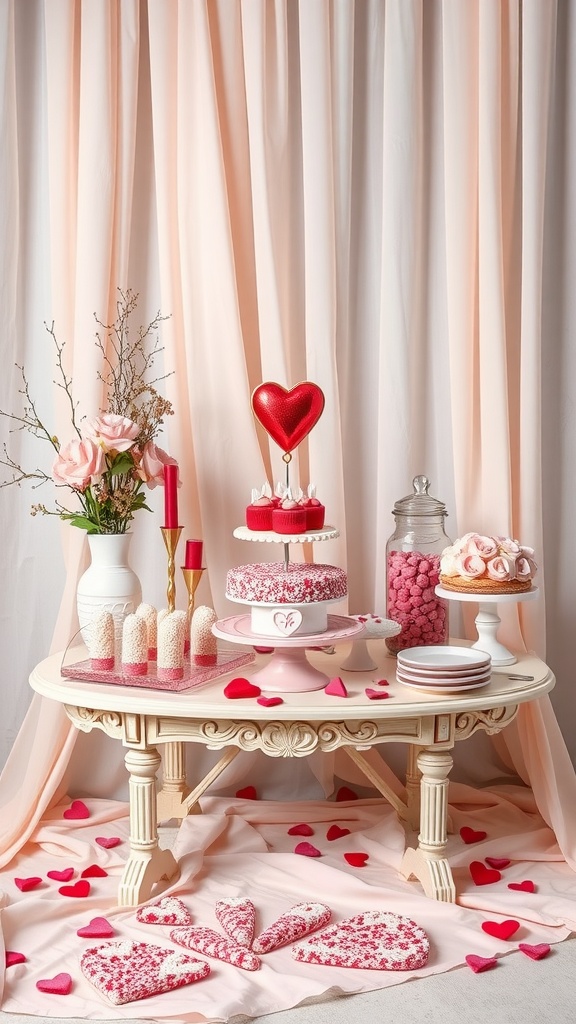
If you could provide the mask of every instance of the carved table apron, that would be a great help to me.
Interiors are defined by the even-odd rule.
[[[195,690],[174,692],[65,679],[61,675],[62,654],[47,658],[31,672],[30,684],[38,693],[62,703],[70,720],[83,732],[98,728],[128,747],[125,762],[129,775],[130,852],[119,887],[118,905],[134,906],[149,898],[153,885],[161,878],[174,876],[178,866],[171,852],[159,848],[157,825],[159,809],[180,817],[196,809],[199,797],[239,751],[260,750],[271,757],[304,757],[314,752],[343,749],[409,825],[419,825],[418,845],[407,848],[400,868],[404,878],[417,877],[429,897],[452,903],[457,897],[446,852],[448,836],[448,778],[452,766],[451,747],[479,730],[496,734],[515,718],[520,704],[540,698],[552,689],[556,680],[547,666],[533,654],[519,654],[515,665],[494,670],[489,684],[477,690],[447,695],[408,689],[395,680],[395,658],[384,656],[376,673],[340,672],[348,692],[347,698],[329,697],[322,691],[284,694],[283,704],[265,709],[253,699],[228,700],[222,690],[233,674],[228,674]],[[410,751],[404,799],[396,795],[362,754],[373,746],[385,742],[407,743]],[[191,793],[186,784],[181,746],[187,741],[223,751],[222,758]],[[372,701],[366,696],[365,689],[384,676],[389,680],[390,699]],[[331,677],[339,671],[334,656],[311,651],[310,660]],[[156,776],[162,760],[157,747],[164,746],[164,786],[157,795]],[[260,656],[254,668],[261,668],[265,656]],[[72,651],[66,661],[76,660]],[[78,660],[86,653],[79,648]]]

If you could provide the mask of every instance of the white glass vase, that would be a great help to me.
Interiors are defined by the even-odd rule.
[[[142,600],[141,584],[137,576],[128,564],[129,550],[132,533],[119,534],[87,535],[91,556],[91,564],[81,577],[77,587],[77,609],[80,627],[84,641],[88,643],[90,624],[98,610],[105,609],[113,613],[115,625],[115,633],[117,642],[121,641],[123,620],[127,615],[134,612]]]

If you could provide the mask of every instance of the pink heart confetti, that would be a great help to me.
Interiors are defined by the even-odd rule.
[[[37,887],[42,881],[42,877],[32,876],[27,878],[15,878],[14,880],[17,887],[23,892],[29,891]]]
[[[509,883],[508,886],[509,889],[514,890],[531,893],[533,893],[537,890],[534,882],[530,880],[525,880],[518,883]]]
[[[341,697],[348,697],[348,692],[341,678],[339,677],[332,678],[324,689],[324,691],[327,695],[331,695]]]
[[[47,872],[47,877],[57,881],[64,882],[70,881],[74,874],[75,869],[72,867],[66,869],[60,870],[53,870]]]
[[[261,695],[261,688],[253,684],[247,679],[243,677],[236,677],[229,682],[224,688],[223,695],[229,699],[237,699],[253,697],[257,697]]]
[[[310,836],[314,834],[314,831],[309,824],[304,823],[300,823],[293,826],[288,830],[288,835],[294,836],[292,835]]]
[[[309,857],[318,857],[322,856],[321,851],[319,850],[311,844],[306,842],[301,843],[297,844],[293,853]]]
[[[502,876],[498,870],[488,868],[480,861],[473,861],[469,867],[470,873],[473,880],[476,885],[484,885],[499,881]]]
[[[497,959],[494,957],[487,958],[473,954],[465,955],[465,960],[468,965],[475,973],[479,973],[494,967],[497,965]]]
[[[66,995],[70,993],[72,986],[72,977],[68,974],[63,972],[58,974],[53,979],[43,979],[36,982],[36,986],[39,991],[52,994]]]
[[[469,826],[465,826],[460,829],[460,836],[465,844],[470,844],[482,841],[487,838],[487,833],[484,831],[475,830]]]
[[[370,856],[366,853],[356,852],[352,852],[350,853],[345,853],[344,858],[351,866],[360,867],[364,867]]]
[[[237,791],[235,795],[237,798],[244,799],[254,800],[258,799],[256,790],[254,786],[247,786]]]
[[[533,945],[524,943],[519,943],[518,949],[533,960],[540,960],[549,954],[551,949],[550,945],[547,943],[542,943]]]
[[[96,864],[92,864],[81,872],[81,878],[100,877],[107,877],[108,872]]]
[[[6,968],[22,963],[25,963],[27,959],[24,954],[16,951],[6,950],[5,953],[5,964]]]
[[[79,880],[72,885],[60,887],[58,891],[63,896],[83,898],[89,895],[91,887],[89,882],[85,880]]]
[[[487,864],[496,869],[503,869],[510,865],[511,861],[509,858],[501,857],[494,857],[486,856],[485,860]]]
[[[520,922],[512,919],[508,919],[502,922],[486,921],[482,923],[481,927],[483,931],[493,937],[506,940],[512,937],[520,927]]]
[[[365,688],[365,695],[371,700],[381,700],[389,698],[392,696],[388,691],[384,690],[376,690],[372,688]]]
[[[256,702],[262,706],[267,707],[271,707],[279,705],[284,703],[283,698],[278,696],[272,697],[261,696],[257,698]]]
[[[95,917],[90,921],[88,925],[84,926],[77,930],[77,935],[81,937],[90,938],[106,938],[115,935],[115,930],[105,917]]]
[[[117,836],[111,837],[98,837],[94,840],[98,845],[105,849],[110,849],[115,847],[121,843],[121,838]]]
[[[386,679],[381,679],[376,681],[376,685],[381,687],[389,685],[389,681]]]
[[[343,837],[350,834],[350,829],[333,824],[328,829],[326,837],[328,841],[333,841]]]
[[[63,812],[63,817],[68,820],[85,819],[90,817],[90,813],[88,808],[84,802],[80,800],[74,800],[68,809]]]

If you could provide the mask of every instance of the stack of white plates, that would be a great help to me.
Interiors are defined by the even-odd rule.
[[[398,653],[396,675],[399,682],[408,687],[440,693],[454,693],[471,690],[487,685],[491,677],[491,660],[490,655],[474,649],[451,646],[428,646],[403,650]]]

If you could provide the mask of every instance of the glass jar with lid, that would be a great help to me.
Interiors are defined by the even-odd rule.
[[[426,476],[420,475],[413,478],[413,493],[397,501],[394,506],[395,530],[388,541],[386,549],[386,573],[387,617],[401,624],[403,630],[395,636],[385,639],[390,652],[394,654],[403,649],[420,646],[446,644],[448,636],[448,602],[436,595],[435,588],[438,583],[441,552],[452,543],[443,528],[447,513],[445,504],[429,494],[430,482]]]

